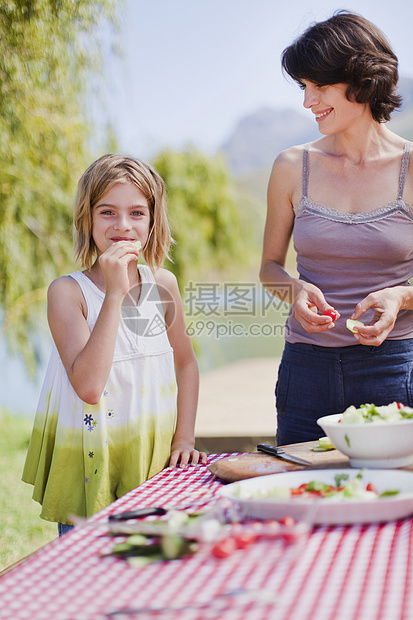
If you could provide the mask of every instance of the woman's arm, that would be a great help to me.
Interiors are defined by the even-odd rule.
[[[353,335],[361,344],[366,345],[378,346],[386,339],[394,327],[397,316],[400,310],[413,310],[413,286],[395,286],[373,292],[368,295],[360,302],[356,305],[351,319],[363,319],[363,315],[368,309],[373,308],[375,312],[373,317],[369,324],[363,327],[356,328],[358,332]],[[403,196],[405,201],[409,204],[413,204],[413,173],[412,156],[411,156],[405,184]]]
[[[270,178],[267,197],[268,207],[264,235],[263,251],[260,278],[261,282],[269,292],[294,305],[295,317],[308,332],[321,332],[332,328],[334,324],[331,318],[318,313],[333,309],[326,301],[322,292],[315,286],[302,280],[291,277],[284,269],[288,249],[291,238],[294,221],[293,205],[301,198],[302,175],[302,147],[295,147],[280,154],[274,164]]]
[[[170,466],[175,467],[179,462],[181,467],[185,467],[189,463],[196,464],[200,461],[206,465],[207,455],[194,449],[195,441],[195,424],[199,387],[199,371],[197,362],[186,326],[181,298],[175,276],[170,272],[164,269],[159,269],[156,274],[156,281],[160,288],[168,293],[168,299],[165,304],[165,321],[169,340],[174,352],[175,371],[178,389],[177,404],[177,424],[171,448]]]

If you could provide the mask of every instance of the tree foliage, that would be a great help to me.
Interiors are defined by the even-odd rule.
[[[188,281],[201,277],[212,279],[218,272],[227,271],[233,266],[242,265],[245,254],[246,241],[250,236],[238,208],[233,188],[224,159],[220,156],[208,157],[194,148],[189,147],[181,152],[166,150],[160,153],[152,163],[165,181],[168,199],[168,211],[175,243],[172,248],[171,255],[172,262],[166,264],[167,268],[174,272],[181,287],[185,286]]]
[[[28,364],[34,364],[34,351],[29,345],[27,336],[36,320],[31,301],[43,296],[46,284],[72,264],[72,210],[76,182],[89,160],[89,127],[85,112],[84,98],[87,88],[87,77],[100,66],[95,27],[104,19],[113,19],[118,0],[1,0],[0,5],[0,158],[0,305],[6,318],[4,326],[9,342],[25,354]]]

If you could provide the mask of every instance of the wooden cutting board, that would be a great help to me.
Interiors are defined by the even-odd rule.
[[[216,461],[208,467],[209,471],[225,482],[231,482],[254,477],[276,473],[280,473],[297,470],[304,470],[311,466],[297,465],[259,452],[235,454]],[[302,458],[311,462],[312,469],[339,468],[346,468],[350,466],[348,457],[336,450],[321,452],[313,452],[312,447],[318,445],[318,441],[287,445],[285,449],[288,454]]]

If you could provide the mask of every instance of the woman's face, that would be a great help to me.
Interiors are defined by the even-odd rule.
[[[304,107],[312,111],[319,126],[319,131],[325,135],[329,135],[352,128],[361,118],[366,118],[368,114],[372,118],[370,109],[367,104],[362,104],[348,100],[346,96],[348,85],[342,83],[324,86],[320,86],[308,81],[303,81],[304,91]]]

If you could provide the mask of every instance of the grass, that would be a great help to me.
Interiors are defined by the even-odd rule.
[[[32,500],[32,486],[21,482],[21,476],[31,433],[33,420],[19,416],[14,416],[0,411],[0,572],[57,537],[57,525],[40,519],[40,505]]]

